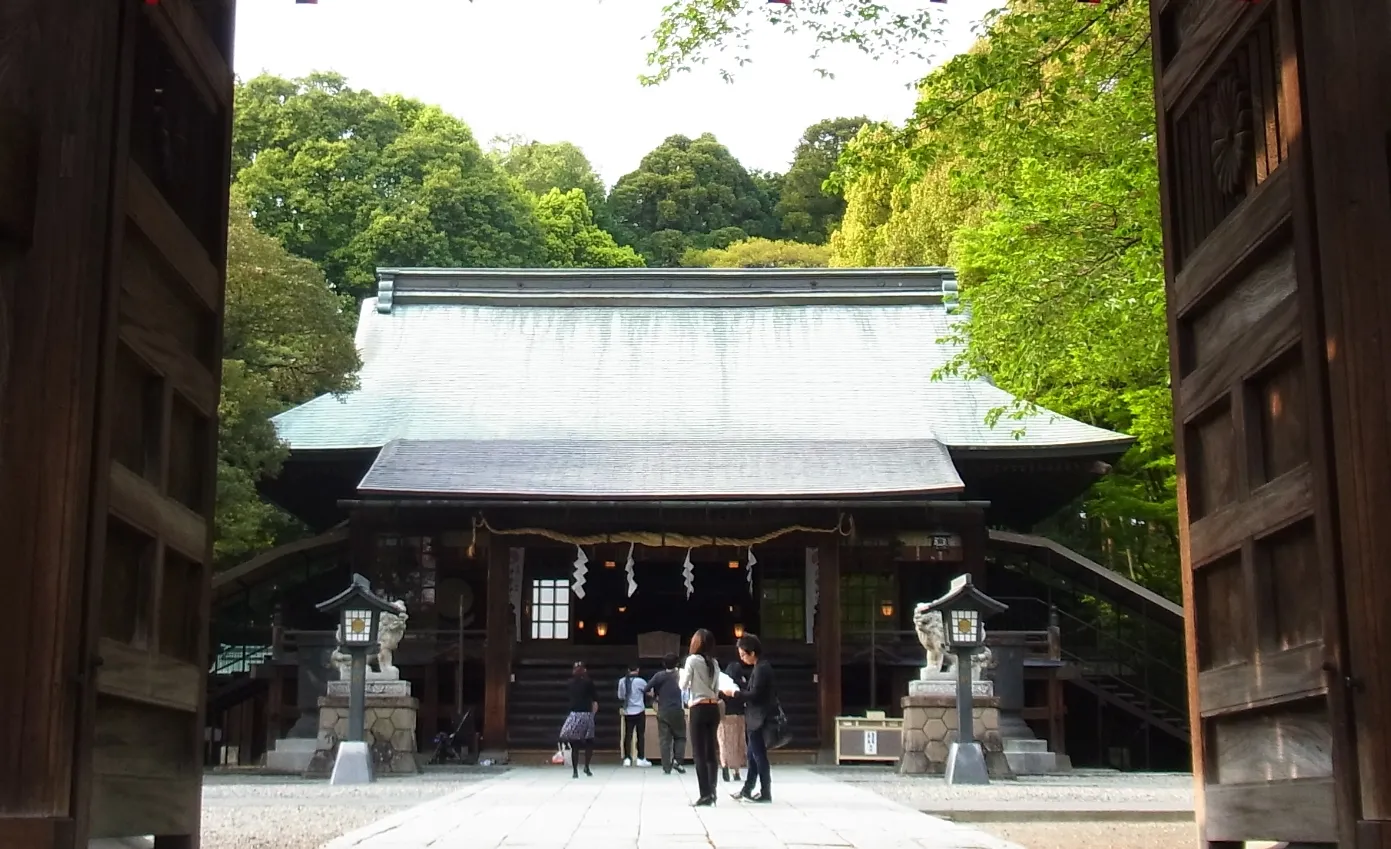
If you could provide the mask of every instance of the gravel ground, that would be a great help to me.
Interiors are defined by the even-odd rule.
[[[251,775],[208,775],[203,785],[202,849],[316,849],[326,842],[405,808],[413,807],[459,789],[461,783],[488,779],[505,771],[497,768],[462,769],[434,771],[411,777],[385,778],[366,786],[333,787],[321,780]]]
[[[898,776],[890,768],[870,767],[827,769],[825,774],[867,789],[900,803],[951,818],[1029,849],[1075,849],[1079,846],[1100,849],[1169,849],[1197,844],[1196,828],[1192,822],[1172,821],[1173,812],[1191,810],[1193,802],[1192,779],[1189,774],[1147,774],[1081,770],[1068,775],[1022,778],[981,787],[947,786],[937,777]],[[1050,821],[1046,810],[1051,807],[1068,813],[1056,815],[1077,818],[1082,810],[1107,810],[1106,820]],[[1043,810],[1027,816],[1027,821],[989,821],[992,810],[1006,814],[1021,807]],[[1123,811],[1129,807],[1141,812],[1127,820]],[[1170,821],[1151,821],[1164,814]],[[953,810],[962,812],[953,818]]]

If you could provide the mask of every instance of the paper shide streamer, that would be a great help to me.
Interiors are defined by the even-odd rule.
[[[754,578],[753,567],[758,562],[751,547],[749,547],[747,554],[746,576],[749,590],[749,594],[752,599],[754,592]]]
[[[577,556],[574,562],[573,580],[572,591],[577,598],[583,599],[585,596],[585,591],[584,586],[586,582],[587,568],[588,558],[581,547],[577,546]]]
[[[691,558],[691,549],[688,549],[683,565],[682,574],[683,576],[687,599],[689,599],[693,593],[694,589],[694,567]]]
[[[627,580],[627,593],[628,597],[632,597],[635,593],[637,588],[635,577],[634,544],[630,543],[630,547],[628,553],[625,565],[625,569]]]

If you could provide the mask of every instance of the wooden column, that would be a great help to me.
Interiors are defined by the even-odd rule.
[[[93,642],[83,598],[96,590],[101,555],[91,523],[105,508],[99,480],[98,389],[102,347],[110,325],[113,284],[105,261],[115,206],[110,167],[117,136],[122,18],[132,4],[88,3],[81,0],[5,0],[0,11],[0,125],[0,410],[0,536],[6,547],[0,570],[8,610],[0,620],[0,644],[7,646],[6,683],[0,691],[0,846],[39,849],[71,846],[80,839],[74,787],[81,784],[93,696]]]
[[[482,748],[490,752],[504,752],[507,747],[507,702],[511,676],[513,636],[513,616],[509,594],[509,567],[511,551],[504,540],[494,537],[489,539],[487,549],[487,589],[486,638],[484,655],[485,675],[485,688]]]
[[[988,529],[986,525],[984,509],[973,508],[968,511],[962,511],[960,520],[956,527],[962,538],[962,571],[970,574],[973,583],[984,591],[988,591],[986,576],[986,551],[988,543]]]
[[[816,552],[818,559],[817,581],[818,587],[815,634],[816,640],[817,671],[819,686],[819,717],[820,747],[823,761],[833,764],[835,735],[835,719],[841,712],[841,661],[842,641],[840,607],[840,567],[838,542],[820,545]]]
[[[1391,433],[1385,425],[1391,412],[1391,387],[1386,378],[1391,361],[1386,335],[1391,313],[1391,241],[1391,115],[1386,94],[1391,84],[1391,8],[1385,3],[1320,3],[1299,1],[1288,19],[1300,60],[1308,175],[1296,221],[1307,226],[1309,240],[1318,245],[1309,268],[1318,283],[1306,304],[1321,309],[1326,340],[1319,353],[1327,368],[1329,393],[1324,420],[1332,439],[1341,575],[1328,562],[1314,596],[1322,594],[1328,675],[1336,744],[1346,731],[1352,751],[1335,752],[1341,794],[1357,823],[1345,823],[1339,842],[1364,849],[1391,847],[1391,625],[1391,572],[1385,560],[1391,545]]]

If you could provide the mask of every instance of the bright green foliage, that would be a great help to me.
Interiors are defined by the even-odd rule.
[[[828,44],[849,43],[876,57],[892,55],[923,61],[929,58],[930,49],[941,42],[942,33],[927,0],[900,0],[889,5],[881,0],[796,0],[789,5],[767,3],[763,0],[668,0],[662,11],[662,19],[652,36],[655,48],[646,57],[653,73],[640,78],[644,84],[654,85],[709,61],[711,54],[732,51],[732,59],[720,67],[719,72],[727,81],[733,78],[731,69],[752,62],[748,39],[756,26],[766,23],[783,30],[786,36],[801,34],[809,36],[813,58]],[[834,76],[829,69],[819,68],[823,75]]]
[[[526,191],[538,197],[553,189],[558,189],[563,193],[577,188],[583,192],[589,207],[597,221],[601,222],[606,210],[606,193],[604,184],[581,149],[569,142],[547,143],[525,140],[519,137],[510,136],[494,139],[492,154],[506,172]]]
[[[813,245],[797,242],[756,238],[734,243],[723,249],[691,250],[683,258],[682,265],[689,267],[737,268],[813,268],[826,266],[830,255],[829,248],[823,245]]]
[[[219,441],[216,561],[225,566],[274,543],[293,528],[292,519],[261,500],[254,487],[257,479],[276,474],[288,451],[277,438],[269,417],[322,393],[352,389],[359,360],[352,336],[355,319],[350,300],[333,292],[315,263],[291,255],[273,238],[257,230],[245,208],[234,203],[229,219],[228,253]]]
[[[678,265],[687,247],[711,247],[710,235],[726,228],[738,228],[744,237],[771,235],[775,228],[771,204],[765,191],[722,144],[710,133],[693,140],[683,136],[671,136],[643,158],[638,169],[620,178],[609,195],[609,206],[618,240],[635,246],[653,266]],[[676,239],[664,230],[682,235],[681,241]]]
[[[575,188],[565,192],[553,188],[539,198],[537,202],[536,214],[544,233],[547,266],[559,268],[597,268],[640,267],[644,265],[643,259],[631,247],[618,245],[610,234],[596,225],[583,189]]]
[[[792,241],[824,244],[840,222],[845,210],[845,200],[835,185],[826,186],[844,148],[868,122],[867,117],[826,119],[808,128],[797,146],[791,166],[781,180],[779,197],[774,207],[781,234]]]
[[[1052,520],[1049,533],[1162,592],[1177,596],[1175,480],[1165,325],[1147,4],[1132,0],[1096,5],[1059,0],[1012,0],[1006,12],[988,19],[986,35],[973,50],[948,62],[922,82],[915,115],[903,128],[875,127],[853,144],[832,184],[842,185],[848,204],[841,228],[832,238],[832,265],[952,264],[960,271],[963,304],[969,311],[959,334],[966,347],[951,371],[985,374],[1027,402],[1136,436],[1137,444],[1079,504]],[[931,23],[919,13],[927,3],[884,4],[863,0],[805,0],[786,10],[738,0],[675,0],[667,5],[652,60],[658,79],[705,60],[713,49],[738,45],[758,16],[778,17],[824,41],[848,41],[872,52],[912,52],[930,47]]]
[[[263,75],[237,86],[233,155],[234,193],[254,212],[258,228],[277,237],[293,253],[316,261],[338,290],[360,296],[371,291],[377,266],[515,267],[540,264],[544,255],[541,233],[526,197],[491,158],[484,155],[467,126],[435,107],[397,96],[380,97],[350,88],[339,74],[316,74],[294,81]]]

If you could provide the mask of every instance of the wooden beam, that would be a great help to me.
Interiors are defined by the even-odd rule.
[[[1198,685],[1204,719],[1322,694],[1325,688],[1322,645],[1316,643],[1277,652],[1258,654],[1255,660],[1205,671],[1199,674]]]
[[[1236,267],[1247,260],[1257,251],[1290,219],[1291,168],[1279,167],[1244,200],[1198,247],[1175,275],[1172,289],[1175,308],[1184,315]]]
[[[1247,332],[1232,340],[1228,349],[1184,378],[1177,391],[1179,407],[1186,423],[1196,419],[1225,394],[1297,343],[1301,333],[1301,316],[1297,297],[1292,294],[1285,298]],[[1232,398],[1234,409],[1242,400],[1240,394]]]
[[[1309,514],[1312,509],[1312,474],[1308,464],[1304,464],[1253,490],[1249,499],[1232,503],[1192,523],[1189,536],[1192,568],[1198,568],[1240,547],[1243,542],[1259,532],[1269,532]]]
[[[1231,785],[1209,785],[1205,788],[1206,818],[1204,838],[1208,841],[1260,841],[1302,843],[1337,843],[1332,778]]]
[[[216,310],[220,308],[221,275],[206,250],[150,179],[134,161],[128,164],[127,200],[129,216],[179,276],[185,281],[196,298],[209,309]]]
[[[96,775],[93,789],[92,838],[119,838],[142,833],[154,833],[158,835],[196,835],[199,827],[201,784],[195,777],[161,778],[137,776]]]
[[[155,538],[160,539],[196,563],[202,563],[207,555],[208,527],[204,518],[173,499],[161,494],[154,485],[116,461],[111,461],[110,492],[111,511],[125,522]]]
[[[513,630],[513,613],[509,597],[511,549],[505,537],[490,536],[487,541],[486,637],[484,659],[483,747],[491,752],[505,751],[507,747],[507,706],[512,668]]]
[[[818,584],[815,634],[817,654],[817,668],[819,699],[819,719],[820,747],[823,753],[833,750],[835,738],[835,719],[841,712],[841,657],[842,641],[840,589],[840,552],[838,543],[823,544],[816,549],[818,560],[817,580]]]
[[[192,7],[192,0],[162,0],[157,4],[143,6],[172,56],[212,111],[229,110],[231,106],[233,76],[227,62]]]
[[[150,704],[185,712],[197,713],[202,683],[202,674],[198,666],[143,651],[110,638],[102,638],[98,647],[102,662],[98,672],[97,683],[99,692],[144,704]]]
[[[18,817],[0,816],[0,847],[24,847],[24,849],[72,849],[75,845],[74,831],[76,822],[70,817]]]

